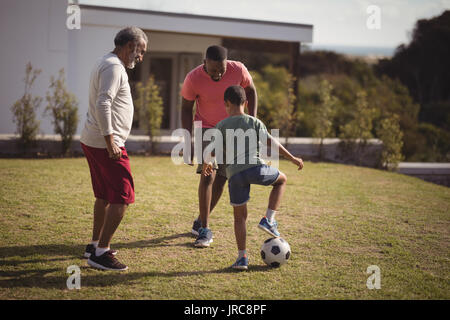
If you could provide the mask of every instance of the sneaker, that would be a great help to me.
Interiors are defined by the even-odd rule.
[[[95,253],[90,256],[87,262],[90,266],[99,269],[106,270],[123,271],[128,269],[128,267],[117,260],[111,252],[111,249],[100,256],[96,256]]]
[[[95,248],[92,244],[88,244],[86,247],[85,251],[83,255],[84,258],[89,258],[93,252],[95,255]],[[115,250],[110,250],[113,255],[116,255],[117,253],[117,251]]]
[[[201,224],[200,220],[196,219],[197,220],[194,220],[192,228],[191,233],[196,236],[199,236],[199,229],[201,228]]]
[[[244,257],[238,258],[235,263],[231,266],[231,268],[239,270],[247,270],[248,268],[248,259],[245,255]]]
[[[261,229],[265,231],[274,237],[280,237],[280,234],[277,229],[277,221],[276,223],[275,219],[271,225],[266,217],[263,217],[260,222],[258,226]]]
[[[209,247],[210,245],[213,241],[213,237],[212,232],[210,229],[206,228],[200,228],[199,231],[199,235],[196,240],[194,244],[195,247]]]

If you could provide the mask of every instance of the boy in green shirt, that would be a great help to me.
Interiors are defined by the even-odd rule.
[[[246,233],[247,203],[249,199],[250,184],[267,185],[272,185],[272,190],[269,197],[269,202],[266,214],[261,220],[258,227],[275,237],[279,237],[275,215],[285,189],[287,179],[285,174],[273,167],[265,165],[259,154],[258,144],[262,139],[263,135],[268,137],[267,141],[268,147],[272,142],[278,147],[281,154],[297,166],[300,171],[303,167],[302,159],[295,157],[278,142],[269,135],[265,126],[262,122],[254,117],[245,114],[244,110],[247,104],[245,92],[240,86],[232,86],[227,88],[224,94],[226,109],[229,117],[219,122],[215,128],[219,130],[226,139],[223,140],[223,150],[226,150],[227,157],[226,170],[231,204],[234,210],[234,228],[238,251],[238,258],[231,268],[243,270],[248,269],[248,260],[246,252]],[[213,169],[212,162],[203,162],[202,173],[206,176],[210,175]],[[245,143],[245,137],[249,137],[249,144]],[[251,143],[252,134],[255,143]],[[241,141],[240,146],[235,142]],[[228,156],[233,150],[232,157]]]

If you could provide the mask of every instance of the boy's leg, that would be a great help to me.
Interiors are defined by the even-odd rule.
[[[233,207],[234,213],[234,228],[237,247],[239,251],[246,250],[246,229],[247,209],[247,205],[245,204],[240,206],[235,206]]]
[[[268,208],[274,211],[275,211],[279,208],[281,201],[281,199],[284,193],[286,185],[287,179],[286,175],[283,173],[281,171],[277,179],[272,185],[273,187],[269,197],[269,201]]]
[[[248,259],[246,253],[246,228],[247,210],[247,206],[248,205],[244,204],[239,206],[233,206],[234,216],[234,224],[235,236],[238,249],[238,257],[235,263],[231,266],[233,269],[244,270],[248,270]]]
[[[273,187],[270,194],[269,199],[268,207],[265,216],[261,220],[258,226],[261,229],[265,231],[274,237],[279,237],[280,235],[277,227],[278,225],[275,219],[276,210],[279,208],[281,201],[282,196],[283,196],[287,180],[286,174],[279,172],[278,176],[272,184]]]

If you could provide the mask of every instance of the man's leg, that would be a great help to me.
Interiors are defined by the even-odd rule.
[[[128,270],[127,266],[121,263],[114,257],[114,253],[109,248],[111,240],[125,213],[128,204],[109,204],[106,210],[104,222],[100,235],[98,246],[93,254],[89,256],[88,264],[93,267],[105,270],[114,270],[119,271]]]
[[[201,226],[198,230],[198,236],[194,244],[195,247],[209,247],[213,240],[213,236],[211,230],[208,228],[209,224],[209,217],[211,206],[211,202],[212,198],[214,181],[217,173],[214,169],[212,174],[206,177],[201,175],[198,192],[199,196],[199,206]]]
[[[207,218],[209,221],[209,216],[217,204],[220,199],[224,189],[225,184],[227,180],[227,178],[221,175],[217,174],[217,172],[216,171],[214,181],[212,185],[211,197],[209,209],[208,218]],[[197,220],[202,221],[201,216],[202,209],[199,209],[200,213],[197,219]],[[199,185],[199,202],[200,200],[200,187]]]
[[[105,249],[110,247],[110,243],[113,236],[123,217],[128,206],[127,204],[109,204],[108,209],[107,207],[104,222],[101,232],[98,245],[98,249]]]
[[[213,186],[216,175],[216,170],[213,170],[212,174],[208,176],[201,175],[199,185],[198,191],[199,201],[199,218],[201,222],[201,228],[208,228],[209,221],[208,220],[211,207],[212,193]]]
[[[96,198],[96,200],[94,206],[94,213],[93,230],[92,241],[99,241],[101,231],[103,227],[106,213],[106,210],[108,206],[108,201],[102,199]]]

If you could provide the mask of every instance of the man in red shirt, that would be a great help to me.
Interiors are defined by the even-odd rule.
[[[194,121],[201,121],[202,135],[206,129],[213,128],[220,121],[228,117],[223,97],[225,91],[229,86],[238,85],[244,88],[248,102],[248,114],[255,117],[257,113],[257,93],[250,74],[242,62],[227,60],[227,49],[217,45],[208,47],[203,65],[198,66],[188,73],[184,81],[181,92],[182,98],[182,126],[192,134],[193,114],[194,102],[196,106]],[[197,168],[197,172],[200,176],[198,192],[199,200],[199,217],[193,222],[192,233],[198,236],[194,245],[198,247],[208,247],[212,241],[212,234],[208,223],[210,213],[220,199],[226,181],[225,164],[215,164],[213,174],[207,176],[201,175],[201,163]],[[204,149],[208,141],[202,145]]]

